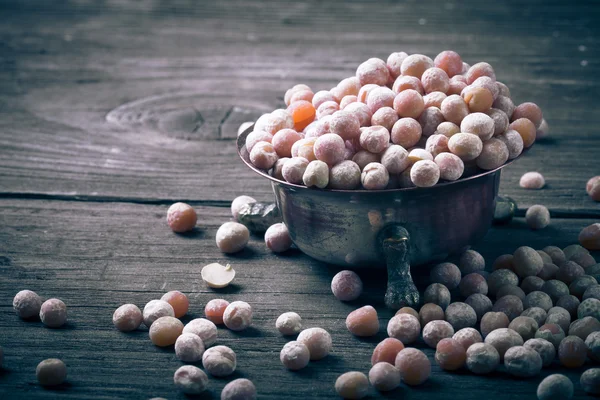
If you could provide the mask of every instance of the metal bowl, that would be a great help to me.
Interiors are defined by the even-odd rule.
[[[246,138],[253,128],[249,128],[237,138],[238,153],[246,165],[260,175],[271,181],[277,204],[294,244],[304,253],[318,260],[351,268],[374,268],[388,266],[388,290],[386,294],[386,304],[392,308],[419,304],[418,292],[411,281],[409,265],[416,266],[442,259],[465,248],[484,236],[492,223],[502,168],[513,160],[496,169],[487,171],[452,182],[444,182],[428,188],[412,188],[377,190],[341,190],[308,188],[276,179],[266,171],[256,168],[250,161],[245,145]]]

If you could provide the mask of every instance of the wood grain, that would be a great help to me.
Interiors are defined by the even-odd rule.
[[[212,297],[247,301],[254,307],[253,327],[240,333],[219,329],[218,343],[232,347],[238,356],[238,370],[233,377],[247,377],[255,382],[261,398],[336,398],[332,385],[338,375],[349,370],[369,371],[371,353],[377,342],[386,337],[386,324],[393,313],[385,308],[382,300],[386,277],[383,270],[358,270],[365,283],[365,293],[352,303],[338,302],[330,292],[330,280],[339,268],[314,261],[295,249],[279,256],[268,252],[261,237],[252,237],[248,248],[238,255],[228,256],[221,254],[214,243],[214,236],[219,225],[230,218],[228,210],[220,207],[196,206],[201,221],[193,233],[180,236],[169,231],[164,219],[167,206],[108,203],[27,200],[1,200],[0,205],[0,277],[0,328],[3,333],[0,342],[5,354],[4,369],[0,375],[0,397],[7,398],[142,398],[161,396],[168,398],[185,398],[175,394],[171,379],[173,373],[181,364],[170,349],[155,348],[148,340],[146,327],[127,335],[112,328],[111,315],[120,304],[131,302],[140,306],[170,290],[181,290],[190,297],[191,309],[184,321],[203,316],[203,307]],[[541,377],[528,380],[513,380],[502,370],[488,377],[476,377],[464,372],[453,374],[441,371],[434,363],[432,378],[422,387],[412,389],[404,386],[388,395],[380,395],[371,389],[372,398],[396,397],[429,398],[451,390],[455,399],[476,399],[492,392],[496,399],[531,398]],[[285,311],[296,311],[302,316],[304,327],[319,326],[331,332],[334,344],[333,354],[298,373],[287,372],[280,364],[277,354],[289,338],[280,337],[274,326],[275,319]],[[495,257],[526,244],[539,249],[549,244],[565,246],[574,242],[580,229],[592,220],[560,219],[543,231],[529,231],[521,218],[506,226],[493,228],[475,248],[485,256],[489,268]],[[36,322],[21,321],[13,314],[11,303],[13,295],[26,287],[46,298],[59,297],[68,305],[69,319],[66,328],[51,330]],[[381,326],[379,335],[369,339],[356,339],[345,328],[344,320],[350,310],[371,303],[379,312]],[[69,367],[69,383],[57,391],[41,389],[35,382],[34,370],[37,363],[47,357],[61,357]],[[231,263],[237,272],[234,284],[226,289],[214,290],[203,285],[199,274],[201,266],[214,261]],[[230,380],[211,378],[208,398],[218,398],[221,388]],[[576,383],[581,370],[566,371],[555,365],[542,374],[565,373]],[[413,271],[421,283],[427,274],[425,266]],[[433,352],[420,341],[416,344],[433,360]],[[584,398],[577,382],[577,398]]]

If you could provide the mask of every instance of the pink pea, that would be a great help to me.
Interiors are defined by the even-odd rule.
[[[398,174],[402,172],[408,168],[411,163],[408,156],[409,155],[408,151],[399,145],[390,145],[383,153],[381,157],[381,164],[386,168],[389,173],[394,174]]]
[[[361,182],[364,188],[368,190],[378,190],[385,189],[389,181],[389,174],[386,168],[382,164],[374,162],[366,165],[361,174]]]
[[[411,89],[407,89],[399,93],[393,100],[393,106],[394,110],[398,113],[399,117],[405,117],[418,118],[424,110],[424,102],[422,96],[416,91]]]
[[[272,144],[279,157],[291,157],[291,149],[294,143],[303,138],[299,133],[292,129],[287,129],[287,128],[279,131],[274,135],[271,141]]]
[[[272,251],[278,253],[283,252],[289,249],[292,245],[292,241],[289,235],[288,229],[284,223],[277,223],[270,226],[265,233],[264,237],[266,246]]]
[[[446,93],[448,96],[453,95],[460,95],[464,89],[467,85],[466,80],[462,75],[457,75],[449,79],[449,87],[447,92]]]
[[[334,96],[340,100],[347,96],[352,96],[350,95],[356,96],[360,89],[361,85],[358,78],[355,76],[351,76],[353,77],[346,78],[339,82],[337,86],[331,91]]]
[[[330,123],[330,131],[338,135],[345,140],[349,140],[359,136],[360,134],[360,123],[357,117],[351,113],[347,111],[338,111],[332,115]]]
[[[465,75],[468,71],[470,69],[471,65],[463,61],[462,75]]]
[[[462,160],[457,156],[451,153],[441,153],[436,156],[434,161],[438,166],[440,170],[440,178],[449,181],[455,181],[461,177],[464,171],[464,164]]]
[[[450,78],[454,76],[462,73],[463,63],[461,58],[459,54],[450,50],[440,52],[435,58],[434,61],[434,66],[440,68],[445,71]]]
[[[424,72],[428,69],[433,67],[434,63],[432,59],[424,55],[420,54],[412,54],[404,59],[401,65],[401,74],[406,75],[413,76],[420,79]]]
[[[303,176],[306,169],[309,163],[307,159],[303,157],[294,157],[287,160],[283,166],[282,171],[282,175],[285,180],[290,183],[297,184],[303,184]]]
[[[441,106],[441,111],[446,121],[452,122],[457,125],[460,125],[463,119],[469,114],[469,110],[468,106],[462,97],[458,95],[450,95],[443,100]]]
[[[278,158],[277,154],[271,143],[264,141],[260,141],[254,145],[250,154],[250,161],[258,168],[266,170],[270,169],[274,165]]]
[[[331,92],[326,90],[322,90],[314,94],[313,98],[312,99],[312,103],[315,109],[318,109],[320,105],[327,101],[336,101],[335,98]]]
[[[366,103],[373,114],[378,110],[383,107],[392,107],[394,102],[395,94],[392,90],[386,87],[379,87],[371,90],[368,96]]]
[[[324,162],[331,166],[334,165],[343,160],[345,146],[345,142],[339,135],[331,133],[320,136],[314,143],[314,152],[316,159]]]
[[[371,121],[371,125],[377,125],[384,126],[387,130],[391,130],[394,125],[398,119],[398,115],[394,109],[390,107],[382,107],[373,114]]]
[[[517,131],[513,130],[507,130],[502,134],[496,137],[504,142],[508,150],[509,155],[507,159],[511,160],[517,157],[522,153],[524,146],[523,140],[521,136]]]
[[[420,115],[418,120],[422,128],[422,134],[427,137],[433,135],[435,131],[440,123],[444,122],[444,117],[442,113],[439,108],[435,107],[428,107]]]
[[[358,119],[361,127],[368,126],[371,124],[372,113],[367,105],[361,102],[355,102],[347,105],[343,110],[354,114]]]
[[[391,139],[392,143],[400,145],[406,148],[410,148],[416,145],[422,137],[422,129],[420,124],[414,118],[401,118],[393,125],[391,132]]]
[[[331,115],[340,109],[339,105],[337,102],[333,101],[324,101],[319,107],[316,112],[316,116],[318,120],[328,115]]]
[[[449,78],[446,72],[442,69],[435,67],[425,70],[422,75],[421,81],[426,93],[430,93],[436,91],[444,93],[448,92],[449,86]]]
[[[511,97],[509,88],[503,83],[498,81],[496,81],[496,86],[498,87],[499,95],[505,96],[509,98]]]
[[[401,73],[401,65],[405,58],[408,57],[408,54],[404,52],[395,52],[391,53],[386,62],[390,75],[391,79],[396,79]]]
[[[492,105],[492,107],[500,110],[506,113],[506,115],[510,117],[513,113],[516,107],[510,98],[502,95],[499,95],[494,101]]]
[[[361,181],[361,170],[355,162],[349,160],[345,160],[333,166],[329,172],[329,185],[332,189],[349,190],[354,189],[360,185]]]
[[[312,102],[313,96],[314,98],[314,93],[310,90],[300,90],[295,92],[292,96],[290,100],[290,104],[291,104],[297,101],[304,100],[310,102]]]
[[[270,133],[263,131],[259,131],[255,130],[255,131],[250,132],[246,138],[246,148],[248,152],[251,152],[254,146],[259,142],[263,141],[271,143],[273,137]]]
[[[491,77],[495,82],[496,77],[493,69],[491,65],[484,62],[480,62],[475,64],[469,68],[465,75],[468,84],[472,84],[477,78],[484,76]]]
[[[422,84],[420,79],[412,76],[399,76],[395,81],[392,87],[392,89],[395,93],[399,93],[405,90],[410,89],[416,90],[419,94],[424,95],[425,91]]]
[[[305,134],[304,138],[318,137],[330,132],[330,126],[331,116],[327,116],[315,121],[308,126],[305,130]]]
[[[470,133],[479,136],[481,140],[487,140],[491,138],[494,134],[495,128],[494,120],[486,114],[477,112],[468,115],[461,121],[460,128],[462,133]]]
[[[340,102],[340,110],[342,110],[348,105],[354,102],[357,102],[357,98],[358,99],[356,95],[346,95],[348,96],[344,96]]]
[[[449,140],[448,143],[449,150],[464,161],[471,161],[478,157],[482,150],[483,146],[482,140],[476,135],[469,133],[461,133],[454,134]]]
[[[434,158],[441,153],[445,153],[449,152],[448,145],[448,138],[444,135],[439,134],[435,134],[429,137],[428,137],[425,148],[428,151],[432,154]]]
[[[487,112],[484,112],[493,119],[495,128],[494,129],[494,135],[500,135],[507,130],[509,123],[509,119],[507,115],[502,111],[494,108],[490,108]]]
[[[371,91],[372,90],[379,87],[379,85],[372,84],[368,84],[361,87],[357,96],[358,101],[366,104],[367,100],[368,97]]]
[[[543,117],[541,109],[535,103],[527,102],[519,105],[515,108],[511,117],[511,122],[516,120],[520,118],[526,118],[530,120],[535,126],[537,129],[541,125]]]
[[[520,187],[527,189],[539,189],[543,188],[545,184],[545,180],[542,174],[535,172],[526,172],[520,179]]]
[[[361,150],[356,152],[352,159],[359,167],[361,172],[367,164],[374,162],[380,162],[380,154],[371,153],[365,150]]]
[[[390,135],[388,131],[385,127],[379,126],[372,126],[363,130],[360,136],[360,144],[362,148],[372,153],[380,153],[386,149],[389,143],[390,139]]]
[[[488,76],[482,76],[478,78],[469,86],[476,87],[482,87],[487,89],[491,93],[494,100],[499,96],[499,89],[496,83],[495,79],[493,79]]]
[[[359,65],[356,72],[356,76],[359,80],[361,86],[368,84],[375,84],[381,86],[387,85],[389,78],[389,71],[387,65],[383,60],[376,58],[371,58]]]
[[[483,142],[482,151],[476,160],[478,167],[485,170],[489,170],[497,168],[504,164],[508,160],[509,152],[507,147],[504,142],[495,138],[493,138]]]
[[[549,131],[549,126],[546,120],[542,118],[542,121],[539,127],[537,128],[536,133],[536,140],[538,140],[544,138],[548,135]]]
[[[305,157],[308,161],[312,161],[316,159],[314,152],[314,144],[318,138],[313,137],[302,139],[296,142],[292,147],[292,157]]]
[[[435,91],[423,96],[424,104],[425,108],[432,107],[436,107],[441,110],[441,105],[443,101],[447,96],[445,93],[439,91]]]
[[[440,175],[440,170],[438,166],[435,162],[428,160],[422,160],[416,162],[411,169],[410,176],[413,183],[418,187],[430,187],[435,185],[439,181]]]

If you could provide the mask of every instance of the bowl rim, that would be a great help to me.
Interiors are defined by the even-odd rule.
[[[455,181],[446,181],[430,187],[412,187],[406,188],[384,189],[371,190],[363,189],[321,189],[313,187],[308,187],[304,185],[294,184],[281,180],[277,179],[269,174],[268,171],[255,167],[249,160],[249,154],[245,146],[246,138],[253,130],[254,124],[238,135],[236,139],[236,146],[238,155],[243,162],[252,170],[256,173],[268,179],[274,183],[298,190],[306,190],[337,193],[387,193],[408,192],[432,190],[436,188],[459,184],[475,180],[494,173],[511,164],[525,154],[530,148],[524,148],[520,155],[513,159],[506,162],[502,165],[494,169],[485,171],[465,178],[460,178]],[[248,159],[244,158],[243,151],[248,155]]]

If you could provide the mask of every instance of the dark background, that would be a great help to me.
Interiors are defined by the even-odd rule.
[[[248,301],[255,309],[254,327],[239,334],[220,328],[218,343],[229,346],[238,354],[238,371],[232,376],[253,379],[261,398],[336,398],[333,384],[337,376],[352,369],[368,373],[372,349],[385,336],[385,325],[393,313],[383,308],[384,272],[368,270],[360,272],[366,284],[365,294],[351,305],[338,302],[331,294],[328,283],[339,268],[326,266],[292,250],[281,257],[268,252],[259,236],[252,237],[248,248],[238,256],[224,256],[213,244],[217,226],[230,219],[229,204],[238,195],[247,194],[264,201],[273,201],[270,184],[244,166],[236,154],[234,141],[239,124],[282,105],[284,91],[296,83],[308,83],[314,91],[331,88],[343,78],[353,75],[358,64],[371,56],[385,59],[394,50],[433,56],[445,49],[457,50],[468,64],[486,60],[494,66],[498,79],[509,86],[515,102],[534,101],[542,107],[552,134],[503,172],[501,192],[518,200],[520,217],[529,205],[544,204],[552,211],[553,223],[543,231],[530,231],[519,217],[508,226],[494,227],[475,248],[485,255],[489,269],[495,257],[524,245],[536,247],[574,244],[581,228],[598,220],[600,209],[585,193],[585,182],[598,173],[600,67],[599,44],[600,4],[596,1],[489,1],[323,2],[74,0],[61,2],[37,1],[0,1],[0,344],[5,352],[4,369],[0,370],[0,398],[183,398],[172,386],[172,373],[180,366],[171,349],[154,348],[143,329],[130,335],[117,332],[111,325],[112,312],[127,301],[141,306],[171,289],[188,293],[192,304],[187,319],[203,316],[205,302],[216,297]],[[370,391],[371,398],[531,399],[542,376],[563,371],[557,364],[531,380],[516,380],[501,371],[486,377],[443,372],[434,364],[432,378],[418,389],[404,386],[386,395]],[[278,353],[287,340],[276,332],[273,321],[284,311],[298,311],[306,327],[320,326],[332,332],[335,350],[329,357],[293,374],[279,364]],[[45,298],[60,297],[68,306],[69,322],[63,329],[49,330],[37,322],[23,322],[14,315],[11,304],[14,293],[27,287]],[[344,319],[350,311],[368,303],[380,310],[381,332],[374,339],[356,339],[345,330]],[[174,201],[188,201],[199,211],[199,227],[190,235],[174,235],[165,224],[166,208]],[[68,383],[53,391],[38,387],[34,371],[39,360],[60,357],[68,365]],[[238,272],[234,285],[217,293],[200,280],[200,267],[211,262],[230,262]],[[519,176],[533,169],[545,174],[547,186],[538,192],[518,188]],[[216,399],[229,379],[210,378],[210,390],[201,397]],[[585,397],[577,381],[584,368],[566,373],[575,383],[577,399]]]

